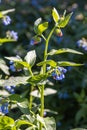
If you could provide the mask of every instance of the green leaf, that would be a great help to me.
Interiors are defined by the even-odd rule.
[[[23,113],[28,115],[30,113],[29,108],[29,103],[27,99],[22,98],[22,100],[18,102],[17,103],[18,107],[21,111]]]
[[[42,34],[48,27],[48,22],[44,22],[44,23],[38,25],[38,34]]]
[[[53,67],[56,67],[57,63],[55,61],[51,60],[45,60],[47,61],[43,61],[37,64],[37,66],[41,66],[45,64],[47,64]]]
[[[79,122],[83,117],[83,119],[86,118],[87,114],[86,112],[87,108],[87,104],[85,109],[85,107],[83,107],[78,111],[77,112],[75,118],[76,123],[80,123]]]
[[[53,94],[57,93],[57,91],[53,89],[49,88],[45,88],[44,92],[44,96],[52,95]],[[40,95],[40,94],[38,90],[35,90],[31,92],[31,95],[35,97],[38,97],[39,99]]]
[[[54,7],[52,11],[52,16],[55,22],[57,23],[60,18],[58,13],[56,9]]]
[[[4,44],[2,43],[11,42],[15,42],[17,40],[5,38],[0,38],[0,45]]]
[[[2,13],[4,15],[9,14],[7,13],[14,12],[16,10],[14,9],[10,9],[8,10],[0,11],[0,13]]]
[[[26,98],[22,98],[20,95],[16,94],[11,94],[13,95],[8,96],[8,99],[13,102],[17,102],[15,103],[20,102],[21,102],[25,100],[26,100]]]
[[[24,84],[24,85],[28,83],[27,80],[29,77],[25,76],[21,77],[23,76],[19,76],[15,77],[13,76],[8,79],[2,81],[2,86],[16,86],[20,84]]]
[[[58,24],[59,29],[60,28],[64,28],[68,23],[72,15],[72,13],[71,13],[66,16],[64,17],[66,18],[60,19],[60,20]]]
[[[44,118],[44,119],[46,126],[47,130],[56,130],[56,123],[54,118],[52,117],[48,117]],[[46,130],[44,127],[43,130]]]
[[[11,61],[15,61],[14,62],[18,61],[22,61],[22,60],[19,56],[17,57],[4,57],[7,59]]]
[[[78,64],[73,62],[63,61],[59,61],[58,64],[58,66],[82,66],[84,64]]]
[[[11,130],[11,129],[14,125],[14,120],[11,118],[7,116],[0,116],[0,129],[3,130],[9,130],[7,129]]]
[[[26,125],[33,126],[33,128],[36,127],[35,125],[28,121],[24,120],[18,120],[16,123],[16,125],[18,128],[22,125]]]
[[[72,49],[66,48],[62,48],[57,50],[53,49],[46,55],[54,55],[58,54],[67,53],[67,52],[75,54],[79,54],[83,55],[84,54],[80,52]]]
[[[87,130],[87,129],[83,128],[77,128],[73,129],[69,129],[72,130]]]
[[[23,67],[30,68],[30,66],[27,62],[23,61],[22,60],[20,57],[4,57],[7,59],[15,62],[23,66]]]
[[[48,75],[44,74],[46,75],[38,74],[40,75],[36,75],[32,77],[31,77],[27,80],[29,83],[34,85],[38,84],[40,84],[38,85],[43,84],[43,82],[47,79]]]
[[[41,123],[42,125],[43,127],[44,125],[45,130],[48,130],[45,123],[44,118],[40,116],[37,114],[37,121]]]
[[[28,64],[32,67],[34,64],[36,60],[36,54],[35,50],[31,50],[33,51],[29,51],[25,57],[24,59],[25,59]]]
[[[8,67],[3,59],[0,59],[0,68],[5,74],[9,75],[9,67]]]
[[[35,33],[38,33],[38,25],[42,22],[42,18],[38,18],[34,23],[34,29]]]

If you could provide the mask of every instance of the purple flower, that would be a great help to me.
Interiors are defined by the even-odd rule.
[[[10,31],[6,31],[8,32],[6,34],[7,38],[11,39],[18,40],[18,33],[13,31],[14,30]]]
[[[4,24],[5,25],[9,25],[11,22],[11,18],[10,17],[6,15],[7,16],[4,16],[2,20]]]

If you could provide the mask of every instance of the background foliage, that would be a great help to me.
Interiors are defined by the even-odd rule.
[[[55,34],[52,38],[50,42],[49,50],[52,48],[68,48],[66,47],[80,51],[84,53],[84,55],[78,55],[70,54],[58,55],[58,57],[53,56],[53,59],[64,60],[74,61],[77,63],[84,63],[84,66],[76,67],[67,67],[68,71],[66,75],[66,78],[62,81],[54,81],[50,78],[50,83],[48,83],[47,87],[49,86],[54,89],[57,90],[56,94],[52,94],[45,97],[45,103],[46,109],[50,109],[52,112],[47,111],[45,116],[54,116],[56,120],[57,124],[57,128],[60,130],[70,130],[70,129],[78,127],[83,128],[87,128],[87,95],[86,97],[87,91],[87,50],[84,50],[81,46],[80,49],[77,45],[77,41],[83,38],[86,40],[87,36],[87,5],[85,1],[77,0],[79,1],[73,0],[74,1],[64,0],[60,0],[62,1],[56,0],[51,1],[53,0],[46,1],[48,0],[39,1],[41,0],[36,0],[37,2],[33,0],[3,0],[0,4],[0,10],[4,10],[13,8],[17,9],[11,14],[10,15],[12,19],[12,23],[8,26],[0,26],[0,37],[4,37],[6,30],[11,29],[9,30],[14,30],[18,32],[19,38],[17,42],[13,43],[7,43],[2,46],[0,46],[0,58],[2,58],[5,56],[13,56],[18,55],[23,58],[26,55],[27,51],[35,49],[37,53],[37,62],[40,62],[42,59],[44,47],[43,42],[33,46],[30,43],[31,39],[34,35],[33,26],[34,22],[37,18],[42,17],[44,21],[46,21],[45,20],[50,22],[50,28],[48,29],[51,29],[52,21],[49,12],[51,12],[52,8],[54,7],[58,10],[61,15],[66,8],[67,13],[72,12],[73,12],[73,14],[70,21],[68,25],[63,31],[63,37],[59,37]],[[28,97],[28,85],[20,85],[16,88],[15,92],[19,94],[21,94],[25,91],[24,97]],[[13,108],[9,113],[8,115],[16,120],[21,114],[20,110],[17,108]],[[3,95],[8,94],[1,86],[0,89],[0,95]],[[11,76],[21,75],[21,72],[17,71],[18,72],[12,72],[11,70]],[[2,77],[7,78],[4,73],[0,69]],[[33,68],[35,72],[40,68],[35,66]],[[37,99],[36,97],[35,102],[39,103],[38,97]],[[9,63],[7,60],[6,62],[9,67]],[[87,40],[86,43],[87,45]]]

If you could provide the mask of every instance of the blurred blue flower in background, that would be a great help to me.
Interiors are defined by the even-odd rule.
[[[14,94],[15,92],[15,86],[5,86],[5,88],[9,93]]]
[[[87,50],[87,40],[85,38],[81,38],[83,39],[78,40],[76,44],[77,44],[78,47],[82,47],[86,52]]]
[[[1,105],[0,108],[0,112],[4,114],[7,114],[9,112],[8,107],[8,103],[5,103]]]
[[[68,99],[69,97],[69,95],[67,91],[63,92],[58,92],[58,98],[61,99]]]
[[[18,33],[12,30],[13,31],[8,31],[6,32],[6,36],[9,40],[10,39],[18,40]]]

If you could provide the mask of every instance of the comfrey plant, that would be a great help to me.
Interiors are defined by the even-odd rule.
[[[79,66],[83,64],[79,64],[67,61],[56,61],[49,59],[48,58],[54,55],[58,55],[63,54],[68,52],[71,53],[77,54],[81,54],[83,53],[67,48],[62,48],[57,50],[53,49],[48,52],[49,42],[54,32],[55,33],[56,32],[59,37],[63,36],[62,31],[61,29],[65,27],[68,23],[72,14],[73,13],[66,15],[66,10],[64,13],[62,17],[60,17],[56,9],[54,7],[52,11],[53,22],[54,20],[54,25],[52,29],[49,33],[46,34],[46,30],[48,29],[49,23],[47,22],[42,22],[42,18],[37,19],[34,24],[34,30],[36,34],[32,39],[30,44],[33,45],[38,44],[43,38],[45,46],[43,58],[41,62],[36,65],[40,68],[40,72],[34,72],[32,69],[33,65],[34,66],[36,59],[36,51],[34,50],[29,51],[25,57],[24,56],[24,60],[20,57],[19,56],[15,57],[4,57],[12,62],[9,62],[13,65],[14,64],[17,70],[19,68],[23,70],[27,70],[28,72],[27,76],[13,77],[11,77],[3,81],[2,86],[8,86],[4,88],[6,89],[13,94],[9,95],[6,100],[10,103],[16,104],[23,114],[18,120],[14,121],[14,119],[4,115],[5,116],[0,116],[0,127],[1,129],[18,130],[22,129],[23,130],[56,130],[56,125],[55,121],[53,117],[44,117],[44,113],[46,112],[44,104],[45,100],[44,101],[44,96],[48,95],[55,92],[54,90],[49,88],[45,88],[46,83],[47,84],[49,76],[50,77],[51,77],[55,80],[61,80],[65,78],[65,75],[67,71],[66,66]],[[29,99],[23,97],[25,96],[22,95],[14,94],[14,85],[15,87],[19,84],[29,84],[30,93],[29,98]],[[16,33],[13,31],[7,33],[7,39],[11,39],[12,38],[15,40],[19,39],[18,38],[17,33]],[[34,96],[40,98],[40,104],[37,104],[33,103]],[[35,89],[37,85],[38,90],[35,90]],[[24,125],[26,125],[25,127],[21,127]],[[44,35],[45,33],[46,35],[46,36]]]

